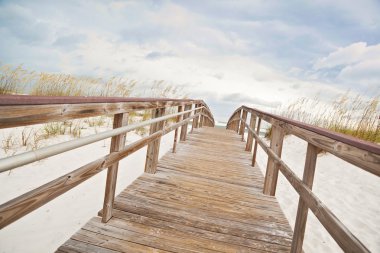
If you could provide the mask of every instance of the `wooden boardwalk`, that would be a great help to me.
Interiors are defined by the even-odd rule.
[[[251,153],[244,151],[245,143],[241,141],[241,136],[230,130],[211,128],[200,128],[189,134],[187,141],[179,143],[176,154],[168,152],[159,162],[156,174],[144,174],[136,180],[115,199],[113,217],[106,223],[101,223],[101,217],[94,217],[81,229],[59,248],[56,252],[289,252],[292,238],[292,231],[275,197],[262,195],[263,176],[259,168],[251,166]]]

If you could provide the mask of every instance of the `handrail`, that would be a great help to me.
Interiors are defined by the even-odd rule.
[[[112,115],[141,110],[178,106],[182,106],[186,104],[201,104],[206,107],[205,112],[210,118],[214,125],[214,120],[207,105],[201,100],[187,99],[171,99],[163,98],[159,99],[153,98],[130,98],[108,97],[58,97],[38,96],[16,95],[0,95],[0,129],[5,128],[30,125],[58,121],[62,121],[81,118],[105,115]]]
[[[99,133],[76,139],[45,147],[37,150],[31,151],[26,152],[12,156],[0,159],[0,173],[43,159],[68,151],[102,140],[125,133],[132,131],[138,128],[153,124],[161,121],[166,120],[188,113],[202,109],[205,107],[200,107],[195,109],[160,117],[134,124],[106,131]]]
[[[242,108],[245,110],[249,110],[261,115],[273,118],[273,119],[281,121],[301,128],[332,139],[352,146],[363,150],[371,152],[371,153],[380,154],[380,146],[376,144],[356,138],[349,135],[342,134],[331,130],[308,124],[304,123],[294,120],[286,118],[281,116],[268,113],[249,107],[243,106]]]
[[[214,126],[214,119],[206,104],[202,100],[182,99],[128,98],[41,97],[31,96],[0,96],[0,128],[28,125],[52,121],[56,121],[108,114],[114,114],[114,129],[100,133],[58,144],[6,158],[0,159],[0,173],[36,161],[80,147],[101,140],[112,137],[110,153],[71,172],[9,201],[0,205],[0,229],[8,225],[71,189],[106,168],[108,169],[102,220],[105,222],[112,217],[112,209],[115,192],[116,177],[119,161],[129,155],[147,145],[148,145],[145,172],[155,173],[157,164],[160,141],[160,137],[176,129],[173,147],[174,153],[177,140],[178,129],[181,128],[181,141],[186,141],[187,126],[192,119],[194,127]],[[152,119],[130,125],[126,125],[128,113],[134,110],[153,109]],[[124,147],[124,137],[127,132],[150,125],[150,135]],[[178,106],[178,112],[164,116],[165,108]],[[166,120],[176,118],[177,122],[165,127]],[[197,105],[194,109],[192,105]]]
[[[307,217],[307,212],[310,208],[318,219],[342,249],[346,252],[370,252],[339,220],[319,199],[312,191],[313,180],[314,176],[317,155],[320,150],[325,150],[375,175],[380,176],[380,165],[379,146],[339,134],[282,117],[266,113],[246,106],[241,106],[231,116],[227,124],[227,129],[231,129],[239,133],[244,139],[244,129],[248,128],[248,134],[246,150],[251,152],[253,139],[255,139],[255,147],[258,143],[268,155],[268,161],[263,189],[264,194],[275,195],[278,173],[279,169],[300,196],[294,234],[292,244],[291,252],[302,252],[302,247]],[[308,147],[304,171],[304,176],[302,181],[281,159],[281,151],[285,132],[295,135],[307,141]],[[262,119],[273,125],[270,147],[258,135],[260,124],[255,132],[255,128],[257,117],[260,123]],[[254,148],[252,165],[254,165],[257,150]],[[247,121],[247,113],[251,113],[251,118],[249,124]]]
[[[375,175],[380,176],[380,145],[365,141],[346,135],[338,133],[325,129],[275,115],[267,113],[251,108],[244,106],[235,111],[233,115],[240,110],[245,110],[273,125],[280,127],[287,133],[296,135],[298,137],[330,153]],[[229,122],[230,124],[233,120],[231,115]]]
[[[130,102],[173,102],[177,101],[182,102],[199,102],[202,100],[186,99],[160,98],[151,98],[129,97],[96,97],[74,96],[45,96],[23,95],[1,95],[0,106],[5,105],[41,105],[64,104],[72,104],[95,103],[107,103]]]

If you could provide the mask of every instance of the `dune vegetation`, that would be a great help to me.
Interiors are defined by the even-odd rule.
[[[371,98],[366,98],[359,95],[353,95],[349,92],[346,92],[334,100],[325,102],[318,98],[300,98],[285,106],[277,108],[274,113],[281,116],[303,122],[309,124],[332,130],[333,131],[349,135],[368,141],[376,143],[380,143],[380,96],[378,95]],[[268,128],[265,136],[269,137],[272,129]]]
[[[0,65],[0,95],[13,94],[17,94],[47,96],[83,96],[118,97],[139,97],[141,93],[146,97],[155,97],[186,98],[187,94],[184,92],[183,88],[179,88],[164,81],[153,81],[149,84],[145,84],[140,83],[136,80],[113,76],[107,79],[73,75],[61,73],[38,72],[28,70],[21,65],[15,67],[10,65]],[[7,156],[12,155],[21,151],[35,150],[48,144],[50,139],[61,136],[67,136],[70,138],[79,138],[85,133],[96,133],[101,129],[112,127],[112,116],[104,116],[94,117],[83,119],[67,120],[62,122],[53,122],[37,126],[21,128],[16,131],[6,132],[2,131],[1,148]],[[149,119],[151,115],[151,110],[142,110],[129,113],[129,124]],[[134,132],[142,136],[148,133],[148,127],[141,127]],[[143,90],[140,86],[147,87]]]

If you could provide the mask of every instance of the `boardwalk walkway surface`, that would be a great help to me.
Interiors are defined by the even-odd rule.
[[[259,168],[251,166],[251,153],[244,151],[245,144],[235,132],[229,130],[205,127],[207,128],[194,129],[194,133],[188,135],[186,142],[179,143],[176,154],[169,152],[159,161],[156,175],[145,173],[136,180],[115,199],[113,217],[106,223],[101,223],[101,217],[94,217],[81,229],[59,248],[57,252],[245,252],[289,252],[292,238],[292,231],[276,199],[262,194],[263,176]]]

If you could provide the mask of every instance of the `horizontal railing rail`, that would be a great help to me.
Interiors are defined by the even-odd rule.
[[[112,115],[150,109],[168,107],[177,107],[186,104],[201,104],[206,107],[205,113],[214,124],[214,120],[208,107],[202,100],[182,99],[136,98],[118,98],[96,97],[51,97],[41,96],[13,95],[0,95],[0,129],[5,128],[30,125],[44,123],[90,117],[105,115]]]
[[[0,172],[4,172],[27,164],[33,162],[43,159],[68,151],[102,140],[122,134],[132,131],[136,129],[176,117],[177,116],[189,113],[200,110],[204,107],[200,107],[193,110],[188,110],[184,112],[164,116],[122,127],[92,135],[53,145],[45,147],[40,149],[19,154],[6,158],[0,159]]]
[[[0,173],[11,169],[77,148],[111,137],[111,143],[110,154],[102,157],[5,203],[0,206],[0,229],[8,225],[59,196],[108,167],[102,219],[104,223],[111,218],[117,177],[118,163],[123,158],[148,145],[145,168],[145,172],[155,173],[158,159],[160,139],[163,135],[175,130],[173,148],[173,152],[175,152],[178,135],[178,129],[181,128],[181,141],[186,141],[188,122],[193,121],[192,128],[207,126],[214,127],[214,120],[208,106],[201,100],[177,99],[103,98],[41,97],[29,96],[0,96],[0,128],[21,126],[52,121],[49,115],[56,121],[94,116],[114,114],[114,120],[113,125],[114,129],[96,134],[17,155],[0,159]],[[127,125],[128,113],[132,111],[152,109],[152,119],[130,125]],[[125,137],[126,133],[145,126],[150,126],[150,134],[131,144],[125,146]],[[165,116],[165,108],[177,107],[178,112]],[[173,124],[165,126],[165,122],[170,119],[176,119]],[[62,110],[60,119],[57,109]],[[63,115],[70,108],[71,112]],[[29,111],[30,116],[24,110]]]
[[[291,252],[302,252],[302,248],[307,218],[308,209],[310,209],[342,249],[346,252],[370,252],[328,208],[312,191],[317,155],[322,150],[326,151],[377,176],[380,176],[380,146],[375,144],[370,143],[324,129],[299,122],[244,106],[242,106],[235,111],[231,116],[227,124],[227,128],[235,131],[242,135],[243,141],[245,129],[248,129],[248,135],[247,139],[246,150],[251,152],[253,148],[252,161],[252,165],[255,165],[257,153],[257,145],[259,144],[268,156],[268,159],[263,189],[263,193],[269,195],[275,195],[278,175],[279,170],[285,177],[300,196],[299,201],[295,227],[292,243]],[[308,142],[303,179],[301,180],[281,158],[283,140],[285,133],[294,135]],[[271,123],[272,127],[270,145],[269,147],[259,135],[261,120]],[[250,113],[250,121],[247,120]],[[253,147],[253,139],[255,143]]]

